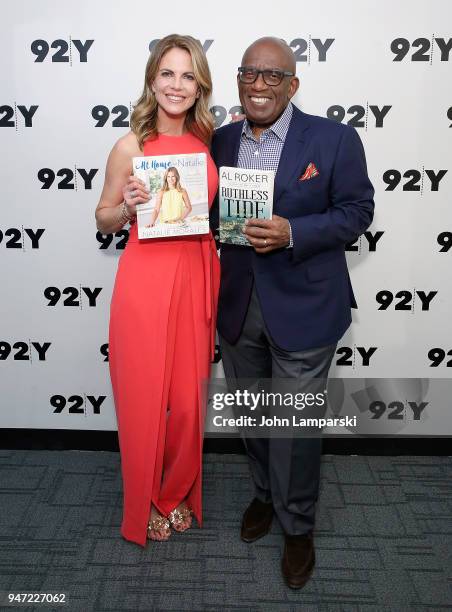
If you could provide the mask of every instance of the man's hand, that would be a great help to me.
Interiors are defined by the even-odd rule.
[[[263,254],[268,253],[274,250],[287,247],[290,241],[290,236],[289,223],[287,219],[274,214],[271,220],[248,219],[245,223],[243,231],[245,235],[257,253]]]

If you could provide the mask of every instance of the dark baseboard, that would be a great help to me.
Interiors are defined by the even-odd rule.
[[[116,431],[53,430],[41,429],[0,429],[0,449],[10,450],[14,449],[39,450],[70,450],[119,451],[118,436]],[[367,438],[350,437],[323,439],[322,454],[350,455],[377,455],[394,456],[403,455],[426,456],[447,456],[451,454],[451,438],[381,438],[377,437]],[[207,438],[204,442],[204,453],[244,454],[244,449],[241,440],[237,438]]]

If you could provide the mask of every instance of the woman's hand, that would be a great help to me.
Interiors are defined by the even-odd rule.
[[[143,181],[132,175],[128,179],[127,183],[123,186],[122,191],[127,212],[132,219],[136,214],[136,205],[139,204],[148,202],[150,198],[150,192]]]

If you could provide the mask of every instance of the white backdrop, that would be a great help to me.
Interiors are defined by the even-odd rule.
[[[451,263],[452,259],[451,155],[452,115],[452,5],[449,1],[397,3],[386,0],[305,3],[256,1],[245,4],[233,1],[221,6],[176,0],[165,8],[144,0],[132,3],[80,0],[76,3],[15,1],[1,6],[0,66],[2,77],[0,112],[1,165],[0,278],[2,293],[0,312],[1,427],[116,429],[116,423],[106,356],[110,296],[124,235],[96,239],[94,212],[102,186],[106,158],[115,141],[128,130],[129,111],[141,92],[150,42],[173,32],[195,35],[205,46],[214,81],[214,100],[218,124],[230,122],[230,110],[239,105],[235,77],[244,49],[257,37],[270,34],[285,39],[295,51],[301,87],[294,101],[302,110],[355,124],[365,146],[370,177],[376,189],[376,213],[371,229],[346,253],[358,305],[353,326],[340,342],[331,376],[373,378],[450,378],[452,359],[451,311],[452,307]],[[221,364],[214,366],[214,375],[221,376]]]

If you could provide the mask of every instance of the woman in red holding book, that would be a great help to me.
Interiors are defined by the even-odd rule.
[[[212,87],[209,67],[201,45],[190,36],[169,35],[158,42],[146,65],[144,90],[131,115],[131,131],[117,141],[108,158],[104,186],[96,212],[97,228],[103,233],[113,233],[131,222],[129,241],[120,259],[111,304],[109,346],[110,370],[117,414],[124,496],[124,508],[121,532],[124,538],[144,546],[147,538],[166,541],[174,529],[182,532],[191,526],[192,512],[202,524],[202,504],[201,499],[203,419],[202,385],[209,375],[211,358],[213,354],[219,273],[219,263],[212,234],[138,240],[135,220],[137,204],[147,202],[149,194],[143,182],[131,176],[133,156],[173,155],[206,152],[208,162],[208,190],[210,207],[218,186],[218,174],[208,149],[213,131],[213,121],[208,105]]]

